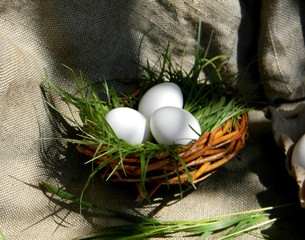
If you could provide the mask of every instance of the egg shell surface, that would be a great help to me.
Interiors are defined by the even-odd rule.
[[[292,156],[291,160],[292,164],[296,165],[305,169],[305,133],[297,142],[294,147],[292,154]]]
[[[106,115],[105,119],[111,127],[119,139],[122,139],[129,143],[133,145],[137,145],[149,140],[151,136],[149,124],[148,120],[140,113],[134,109],[126,107],[121,107],[110,110]]]
[[[150,120],[150,124],[151,132],[156,141],[161,144],[167,145],[180,144],[185,145],[189,143],[193,140],[197,140],[201,133],[201,129],[199,124],[196,118],[189,112],[183,109],[175,107],[164,107],[155,111],[152,115]]]
[[[180,88],[177,84],[170,82],[164,82],[156,85],[149,89],[142,97],[139,103],[138,110],[140,112],[148,119],[150,119],[151,115],[158,109],[162,107],[169,106],[171,106],[181,108],[183,107],[183,96],[182,92]]]

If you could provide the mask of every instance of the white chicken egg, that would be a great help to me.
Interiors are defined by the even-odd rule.
[[[126,107],[120,107],[111,110],[106,114],[105,119],[109,124],[117,136],[119,138],[124,140],[129,143],[133,145],[137,145],[149,140],[150,136],[151,136],[150,131],[149,123],[147,119],[140,113],[134,109]]]
[[[292,156],[291,160],[292,164],[296,165],[305,169],[305,133],[297,142],[293,149]]]
[[[171,106],[181,108],[183,107],[183,96],[182,92],[180,88],[177,84],[170,82],[165,82],[158,84],[149,89],[142,97],[139,103],[138,110],[140,112],[148,119],[150,119],[150,118],[153,113],[153,112],[162,107],[169,106]]]
[[[152,115],[150,120],[150,124],[151,132],[157,142],[165,145],[180,144],[184,145],[187,144],[193,140],[197,140],[201,133],[201,129],[199,124],[196,118],[189,112],[183,109],[175,107],[164,107],[155,111]]]

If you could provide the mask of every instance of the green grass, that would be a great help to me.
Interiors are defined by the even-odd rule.
[[[272,211],[276,209],[290,207],[295,204],[290,204],[273,207],[268,207],[221,215],[204,218],[197,220],[184,220],[160,221],[153,218],[149,218],[141,215],[122,212],[93,203],[85,201],[60,188],[45,182],[41,182],[42,189],[60,198],[64,201],[69,201],[75,204],[79,204],[81,207],[95,209],[104,213],[124,220],[130,222],[125,225],[121,225],[101,228],[95,230],[93,235],[77,238],[80,239],[111,239],[124,240],[147,239],[153,237],[163,237],[170,238],[177,233],[182,234],[185,238],[189,236],[197,237],[198,240],[202,240],[214,234],[219,233],[223,234],[217,239],[231,239],[246,234],[253,234],[254,230],[264,229],[273,224],[278,219],[275,217],[271,217]],[[257,231],[258,237],[263,237]]]
[[[0,236],[1,240],[6,240],[6,238],[1,228],[0,229]]]

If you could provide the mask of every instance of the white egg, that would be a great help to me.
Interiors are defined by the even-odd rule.
[[[297,142],[293,149],[292,156],[291,160],[292,164],[296,165],[305,169],[305,133]]]
[[[150,124],[151,132],[155,139],[158,143],[166,145],[179,144],[185,145],[189,143],[193,140],[197,140],[201,133],[201,129],[199,124],[196,118],[192,114],[185,110],[180,108],[174,107],[164,107],[155,111],[152,115],[150,120]]]
[[[129,143],[133,145],[137,145],[149,140],[150,136],[151,136],[150,131],[149,123],[147,119],[140,113],[134,109],[126,107],[120,107],[111,110],[106,114],[105,119],[109,124],[117,136],[119,138],[124,140]]]
[[[138,110],[140,112],[148,119],[150,119],[150,118],[153,113],[153,112],[162,107],[169,106],[177,107],[182,108],[183,106],[183,96],[182,92],[180,88],[177,84],[170,82],[165,82],[158,84],[149,89],[142,97],[139,103]]]

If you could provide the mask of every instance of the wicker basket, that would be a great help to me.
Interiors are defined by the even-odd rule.
[[[180,156],[189,170],[194,184],[202,181],[207,178],[212,174],[220,167],[225,164],[237,154],[244,146],[248,131],[248,116],[245,112],[238,121],[228,120],[225,124],[214,129],[213,131],[205,133],[196,141],[189,145],[183,146],[177,150]],[[177,160],[178,168],[172,159],[172,156],[164,153],[150,159],[146,176],[146,182],[144,182],[152,188],[147,192],[150,198],[158,188],[164,184],[168,185],[177,184],[190,184],[189,176],[185,171],[184,167]],[[141,169],[139,155],[134,154],[124,158],[124,169],[117,166],[119,159],[113,161],[101,170],[101,177],[104,182],[115,168],[117,168],[108,180],[115,182],[126,182],[136,184],[140,190],[140,181]],[[76,147],[79,152],[91,157],[96,153],[96,148],[80,145]],[[96,160],[96,164],[100,164],[107,160],[107,156]],[[179,178],[177,174],[177,168],[179,172]]]

